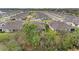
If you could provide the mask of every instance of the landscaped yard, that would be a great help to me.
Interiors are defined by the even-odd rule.
[[[13,39],[15,35],[15,33],[0,33],[0,41],[9,40],[9,39]]]
[[[0,41],[8,40],[10,36],[10,33],[0,33]]]

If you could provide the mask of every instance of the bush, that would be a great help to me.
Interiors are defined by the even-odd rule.
[[[75,49],[79,49],[79,29],[77,29],[73,32],[69,33],[65,33],[65,37],[64,35],[62,42],[62,47],[60,49],[66,50],[70,50],[74,48],[75,46]]]
[[[31,41],[31,44],[35,46],[36,45],[38,45],[39,39],[39,35],[37,31],[36,30],[37,26],[36,28],[36,25],[32,24],[28,23],[30,24],[26,24],[24,27],[24,29],[23,29],[26,34],[26,41],[27,39],[30,43]]]
[[[36,47],[34,49],[38,49],[38,50],[40,49],[41,50],[42,49],[42,50],[52,50],[54,48],[53,46],[54,46],[55,43],[54,43],[55,39],[58,39],[58,35],[57,35],[57,32],[50,30],[49,27],[46,26],[46,31],[41,31],[41,32],[39,32],[36,30],[37,26],[33,24],[29,23],[29,24],[27,24],[24,26],[24,29],[23,29],[24,33],[26,33],[26,41],[28,40],[33,45],[33,47]],[[38,48],[39,48],[39,49]]]
[[[6,42],[5,41],[6,45],[10,51],[21,51],[21,47],[20,46],[16,41],[17,40],[12,39],[14,40],[10,40]]]

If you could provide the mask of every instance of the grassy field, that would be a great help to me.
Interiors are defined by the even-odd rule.
[[[9,39],[10,33],[0,33],[0,41],[7,40]]]
[[[6,40],[8,40],[14,38],[14,33],[0,33],[0,42]]]

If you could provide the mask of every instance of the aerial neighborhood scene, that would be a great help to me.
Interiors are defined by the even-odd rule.
[[[63,9],[65,8],[61,9],[59,8],[47,9],[43,8],[45,9],[19,9],[13,8],[15,9],[7,8],[2,8],[4,9],[0,9],[0,51],[78,51],[79,49],[79,9],[73,9],[75,8],[69,9]]]

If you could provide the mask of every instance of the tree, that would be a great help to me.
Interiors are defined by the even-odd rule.
[[[64,50],[73,49],[75,47],[77,49],[79,49],[79,29],[77,29],[73,32],[67,33],[66,34],[63,39],[63,43],[62,46]]]
[[[27,40],[34,46],[38,45],[39,39],[40,39],[39,36],[38,32],[36,30],[37,26],[33,24],[29,23],[30,24],[25,24],[24,29],[25,34],[26,32],[26,40]]]

